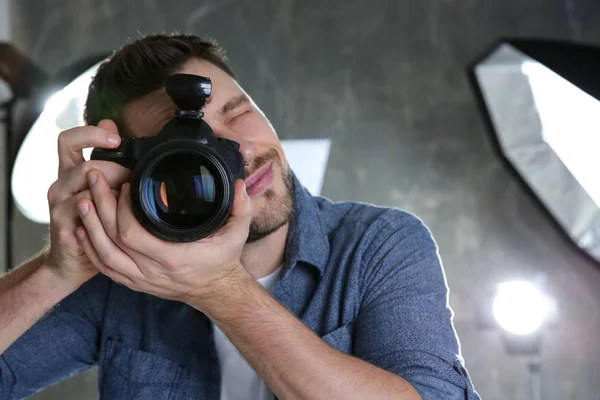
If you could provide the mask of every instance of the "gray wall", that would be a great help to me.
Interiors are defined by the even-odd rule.
[[[464,65],[500,35],[522,35],[582,39],[600,44],[600,3],[595,0],[498,0],[494,1],[454,0],[346,0],[160,1],[22,0],[13,2],[13,36],[20,47],[51,71],[92,52],[119,47],[128,37],[176,29],[214,36],[228,49],[234,69],[238,71],[242,83],[269,116],[283,139],[332,137],[333,143],[323,194],[335,200],[348,199],[400,207],[417,214],[432,228],[445,263],[457,327],[470,373],[482,397],[489,400],[528,399],[525,360],[509,358],[504,352],[497,332],[476,329],[473,309],[495,282],[516,277],[545,279],[559,299],[561,310],[560,325],[546,337],[543,357],[546,400],[597,400],[600,389],[600,307],[600,269],[579,255],[508,173],[492,149],[464,73]],[[45,228],[20,219],[17,226],[15,255],[21,260],[39,248]],[[72,384],[72,398],[85,398],[76,392],[86,385],[77,379]],[[67,399],[65,385],[51,389],[55,398]],[[54,398],[47,393],[36,398]]]
[[[11,26],[10,22],[11,12],[9,0],[0,0],[0,41],[8,41],[11,37]],[[6,82],[0,80],[0,103],[10,99],[12,94]],[[1,216],[0,217],[0,226],[4,226],[6,223],[5,219],[6,211],[6,204],[2,204],[0,207]],[[5,163],[1,161],[0,166],[0,176],[4,176],[6,174]],[[6,246],[4,240],[0,240],[0,254],[4,254]],[[7,189],[6,182],[2,181],[0,184],[0,193],[4,193]],[[5,261],[3,257],[0,261],[0,273],[6,270]],[[4,124],[0,125],[0,135],[5,136],[6,132]],[[4,140],[0,146],[0,154],[5,154],[6,148],[5,150]]]

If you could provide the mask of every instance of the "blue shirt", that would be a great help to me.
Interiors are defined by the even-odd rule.
[[[425,400],[478,400],[463,364],[448,302],[448,290],[437,247],[429,231],[417,217],[399,210],[352,202],[334,203],[326,199],[312,196],[295,180],[296,212],[289,231],[283,275],[273,290],[273,296],[332,347],[399,375],[411,383]],[[220,399],[220,373],[210,322],[205,315],[188,305],[133,291],[99,274],[63,300],[15,342],[0,358],[0,399],[21,398],[98,364],[99,368],[100,399]]]

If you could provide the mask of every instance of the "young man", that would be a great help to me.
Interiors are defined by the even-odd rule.
[[[458,342],[452,324],[445,278],[434,241],[422,221],[402,211],[349,202],[336,204],[310,195],[294,177],[271,123],[239,85],[216,44],[193,36],[156,36],[142,38],[122,48],[101,66],[90,88],[86,108],[86,126],[63,132],[59,138],[59,177],[47,193],[51,212],[50,245],[41,254],[0,280],[0,398],[20,398],[99,363],[100,397],[106,399],[271,399],[274,395],[283,399],[478,399],[461,361]],[[245,181],[236,181],[236,198],[230,219],[214,236],[192,244],[164,242],[146,231],[134,217],[129,198],[129,170],[109,162],[83,160],[81,149],[89,147],[117,147],[124,136],[155,136],[174,115],[175,107],[163,88],[167,77],[177,72],[211,77],[214,91],[204,110],[205,118],[217,136],[237,141],[247,167]]]

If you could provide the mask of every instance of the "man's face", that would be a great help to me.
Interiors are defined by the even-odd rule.
[[[217,137],[223,137],[240,143],[240,151],[246,164],[246,177],[247,191],[253,201],[253,215],[248,242],[253,242],[261,239],[285,225],[291,218],[294,206],[292,175],[279,140],[270,122],[254,102],[232,78],[219,68],[207,62],[199,60],[191,60],[178,73],[193,74],[208,77],[212,80],[212,94],[204,109],[204,119],[211,127]],[[134,137],[155,136],[174,115],[176,107],[164,89],[132,102],[126,106],[123,120]]]

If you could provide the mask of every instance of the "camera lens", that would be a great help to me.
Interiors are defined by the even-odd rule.
[[[131,178],[131,199],[133,212],[144,228],[156,236],[169,241],[180,242],[194,242],[206,237],[221,227],[229,218],[235,195],[233,175],[226,161],[219,153],[209,146],[187,141],[171,140],[154,147],[144,155],[136,165]]]
[[[222,205],[223,193],[222,179],[209,159],[199,154],[187,153],[176,153],[161,158],[158,162],[145,173],[140,182],[140,197],[146,214],[157,223],[169,225],[178,229],[195,228],[209,222],[218,212]]]

